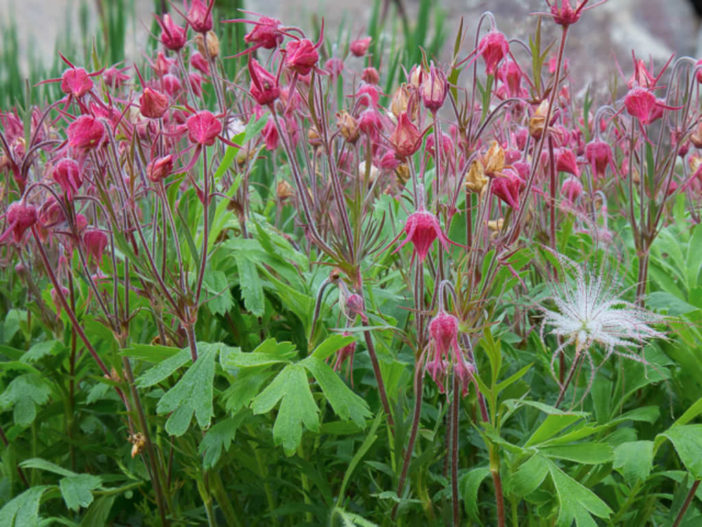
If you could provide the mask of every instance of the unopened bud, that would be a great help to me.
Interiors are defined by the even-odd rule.
[[[403,113],[408,113],[410,119],[414,121],[416,118],[417,110],[416,105],[412,103],[414,88],[405,83],[403,83],[394,93],[391,101],[390,108],[393,114],[397,119]]]
[[[535,111],[529,122],[529,132],[532,137],[536,139],[540,138],[546,126],[546,118],[549,108],[549,104],[547,100],[543,100]]]
[[[341,134],[347,142],[352,144],[356,142],[360,135],[359,127],[356,120],[347,110],[343,110],[337,114],[337,126],[339,129]]]
[[[281,203],[287,200],[294,195],[292,186],[285,180],[280,180],[276,187],[276,192],[277,198]]]
[[[204,56],[208,56],[213,59],[219,56],[220,50],[220,45],[218,37],[214,31],[211,30],[206,33],[206,38],[199,32],[195,37],[195,41],[199,52]],[[206,46],[204,45],[206,40]]]

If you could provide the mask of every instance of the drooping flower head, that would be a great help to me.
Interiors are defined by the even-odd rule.
[[[257,103],[263,106],[273,103],[280,95],[280,89],[276,77],[267,71],[257,60],[250,58],[248,63],[248,67],[251,79],[250,91]]]
[[[177,52],[185,46],[187,39],[187,29],[176,24],[172,19],[169,14],[164,14],[163,17],[155,17],[162,31],[160,38],[161,43],[168,49]]]
[[[76,98],[80,98],[91,90],[93,86],[93,82],[84,68],[68,68],[63,74],[61,80],[61,89],[65,94]]]
[[[222,131],[222,123],[211,112],[204,110],[189,117],[186,123],[189,138],[192,142],[202,146],[212,146],[216,138]]]
[[[317,46],[307,39],[289,41],[285,49],[285,63],[286,67],[302,76],[309,74],[315,67],[319,59],[319,55],[317,50]]]
[[[420,148],[422,139],[422,134],[418,128],[411,121],[406,111],[402,112],[399,116],[397,124],[389,139],[394,151],[398,158],[403,159],[412,155]]]
[[[100,145],[104,137],[105,131],[104,126],[100,121],[89,115],[84,115],[79,117],[69,125],[67,132],[69,146],[78,150],[87,151]]]
[[[400,245],[396,248],[394,252],[398,251],[409,242],[413,243],[414,249],[412,260],[417,255],[421,264],[424,261],[434,240],[438,239],[445,250],[448,250],[448,243],[451,243],[442,230],[438,219],[435,215],[425,209],[421,209],[411,214],[408,218],[403,231],[407,236]]]
[[[429,323],[430,343],[430,353],[426,368],[442,393],[445,393],[444,381],[446,377],[449,365],[453,366],[460,382],[463,396],[467,394],[469,382],[473,380],[474,368],[465,359],[458,343],[459,322],[456,317],[441,310]]]
[[[55,166],[52,172],[52,177],[65,193],[68,199],[71,199],[75,195],[82,184],[83,180],[78,163],[72,159],[68,158],[63,158]]]
[[[367,53],[371,43],[372,38],[371,36],[359,39],[352,41],[349,48],[351,53],[356,57],[363,57]]]
[[[27,230],[37,223],[38,217],[37,210],[35,206],[27,204],[22,201],[18,201],[10,204],[5,215],[8,224],[8,228],[0,237],[0,242],[2,242],[11,235],[15,243],[19,243]]]
[[[492,30],[483,37],[480,41],[477,48],[477,53],[482,56],[486,67],[486,74],[493,75],[496,73],[498,64],[509,52],[509,44],[504,34],[496,30]]]
[[[257,21],[254,21],[254,28],[248,33],[244,37],[245,42],[267,49],[275,49],[283,40],[284,36],[281,30],[281,21],[271,18],[262,15]]]

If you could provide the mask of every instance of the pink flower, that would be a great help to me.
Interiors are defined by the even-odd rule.
[[[395,153],[401,159],[411,156],[421,147],[422,135],[418,128],[411,122],[406,112],[402,112],[399,117],[397,125],[389,139]]]
[[[147,118],[156,119],[163,117],[169,106],[169,101],[167,96],[157,91],[147,87],[144,91],[139,100],[140,104],[140,111],[143,116]]]
[[[359,57],[363,57],[368,51],[372,38],[371,36],[364,38],[355,40],[351,42],[350,47],[350,51],[354,56]]]
[[[83,180],[78,163],[72,159],[68,158],[64,158],[59,161],[54,168],[52,173],[52,177],[65,193],[69,200],[75,195],[82,184]]]
[[[210,72],[209,69],[209,65],[205,58],[198,52],[196,52],[191,56],[190,61],[192,66],[203,74],[208,76]]]
[[[279,135],[276,127],[274,122],[271,118],[263,128],[262,133],[264,140],[265,145],[267,150],[272,151],[277,149],[279,142]]]
[[[285,49],[285,64],[288,68],[302,76],[306,75],[311,72],[316,65],[319,58],[316,46],[309,39],[302,39],[300,40],[294,40],[288,43]]]
[[[102,230],[94,228],[94,229],[87,229],[83,235],[83,241],[85,245],[85,248],[89,256],[92,257],[94,262],[99,263],[101,262],[103,253],[107,245],[108,241],[107,235]]]
[[[165,74],[161,79],[161,86],[164,91],[171,97],[175,97],[182,88],[182,85],[179,78],[172,74]]]
[[[331,57],[325,64],[325,70],[333,80],[339,77],[343,71],[344,67],[344,64],[342,60],[336,57]]]
[[[84,115],[79,117],[69,125],[67,132],[69,146],[84,151],[91,149],[97,146],[102,142],[105,132],[103,124],[92,116]]]
[[[376,86],[372,84],[362,84],[355,94],[355,97],[359,106],[368,106],[377,107],[379,102],[380,95]]]
[[[582,184],[578,178],[571,176],[564,181],[561,188],[560,192],[564,199],[572,205],[582,194],[583,190]]]
[[[490,75],[494,75],[497,69],[498,64],[509,52],[509,44],[504,34],[496,30],[492,30],[483,37],[480,41],[477,48],[478,54],[482,56],[486,66],[486,73]]]
[[[212,12],[212,8],[214,4],[214,0],[210,0],[206,5],[202,0],[191,0],[190,8],[189,9],[187,19],[194,31],[205,34],[212,29],[213,25]]]
[[[414,247],[414,252],[412,258],[414,260],[415,255],[418,255],[420,263],[424,261],[433,242],[437,237],[445,250],[448,250],[448,244],[450,241],[442,231],[438,218],[433,214],[426,210],[422,209],[413,213],[408,217],[403,231],[407,236],[400,245],[396,248],[394,252],[398,251],[410,241]]]
[[[150,181],[157,183],[163,180],[171,174],[173,167],[173,157],[171,154],[152,160],[147,166],[147,176]]]
[[[679,108],[667,106],[662,100],[657,99],[653,93],[648,89],[640,87],[635,87],[630,90],[624,98],[624,105],[628,113],[632,116],[637,118],[645,125],[650,124],[662,116],[664,110],[675,110]]]
[[[379,77],[379,73],[377,69],[373,67],[368,67],[363,70],[361,75],[361,79],[365,82],[372,85],[377,85],[380,79]]]
[[[608,165],[614,167],[612,150],[609,144],[603,141],[595,139],[585,146],[585,156],[592,168],[593,177],[598,178],[604,178],[606,169]]]
[[[427,364],[427,370],[438,386],[441,393],[445,393],[444,382],[449,364],[452,363],[461,384],[463,397],[467,394],[469,382],[473,380],[474,368],[466,362],[458,343],[458,334],[459,326],[457,317],[441,311],[429,322],[429,331],[431,338],[431,359]]]
[[[104,70],[103,74],[103,78],[107,86],[114,88],[118,88],[122,86],[122,84],[130,79],[129,75],[125,74],[124,71],[128,68],[120,69],[113,66]]]
[[[204,110],[189,117],[186,123],[190,141],[198,144],[202,146],[210,146],[214,144],[215,140],[222,130],[222,124],[211,112]]]
[[[552,0],[553,4],[548,0],[545,1],[550,8],[550,13],[535,13],[538,14],[546,14],[552,17],[555,23],[564,27],[567,27],[577,22],[584,11],[602,3],[606,0],[603,0],[585,9],[585,7],[589,0],[582,0],[576,4],[575,10],[570,4],[570,0],[560,0],[560,6],[558,5],[559,0]]]
[[[519,210],[519,193],[523,185],[523,181],[517,174],[510,170],[506,170],[499,176],[494,178],[491,188],[491,192],[515,210]]]
[[[438,69],[432,64],[428,73],[423,73],[419,90],[424,106],[432,112],[436,112],[443,105],[448,92],[448,83],[444,72],[440,69]]]
[[[6,213],[6,218],[9,225],[5,232],[0,237],[0,242],[3,242],[12,233],[15,243],[19,243],[27,230],[37,223],[38,216],[36,207],[20,201],[10,204]]]
[[[278,80],[254,59],[250,59],[248,64],[251,80],[250,91],[257,103],[263,106],[273,103],[280,95],[280,89],[278,85]]]
[[[161,43],[168,49],[177,52],[185,46],[187,38],[187,29],[176,24],[168,14],[164,14],[162,18],[156,17],[156,19],[162,31],[160,38]]]
[[[258,21],[253,22],[255,27],[248,33],[244,37],[245,42],[253,44],[257,47],[262,47],[265,49],[274,49],[283,41],[284,35],[280,29],[281,23],[279,20],[271,18],[265,16],[261,16]]]
[[[61,80],[61,90],[68,95],[77,98],[81,97],[90,91],[93,87],[93,83],[88,74],[83,68],[68,68],[63,74]]]
[[[579,177],[580,173],[577,164],[577,159],[575,153],[571,149],[565,148],[559,148],[556,154],[556,170],[560,172],[565,172]]]

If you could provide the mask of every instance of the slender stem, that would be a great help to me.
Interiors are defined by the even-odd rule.
[[[556,166],[554,154],[553,139],[549,135],[548,140],[550,168],[550,198],[549,203],[550,213],[549,218],[550,222],[549,229],[550,246],[553,251],[556,252],[556,189],[557,181]],[[558,272],[554,265],[554,271],[556,274],[556,279]]]
[[[203,239],[201,261],[198,277],[194,304],[196,310],[199,304],[207,260],[207,256],[209,239],[209,216],[210,194],[209,179],[206,147],[203,147],[203,173],[204,177],[203,194],[204,194],[203,201]]]
[[[689,491],[684,503],[673,524],[672,527],[679,527],[684,517],[689,506],[693,499],[701,480],[698,479],[694,482]]]
[[[19,465],[16,465],[16,469],[19,476],[25,486],[30,487],[30,484],[26,477],[25,473]],[[10,445],[9,441],[1,424],[0,427],[0,439],[5,447],[6,448]]]
[[[572,380],[578,364],[584,355],[577,351],[575,356],[567,377],[565,381],[561,386],[560,392],[558,397],[554,405],[555,408],[558,408],[564,397],[567,389]]]
[[[493,479],[493,483],[495,488],[495,494],[497,513],[498,527],[505,527],[505,519],[504,500],[500,474],[499,473],[500,463],[498,454],[495,446],[491,444],[489,447],[490,467],[491,475]]]
[[[453,378],[451,413],[451,483],[452,495],[453,523],[454,527],[460,527],[460,503],[458,491],[458,472],[459,444],[458,446],[459,437],[458,433],[459,421],[460,389],[458,377],[454,369],[452,374]],[[504,511],[500,525],[504,526]]]

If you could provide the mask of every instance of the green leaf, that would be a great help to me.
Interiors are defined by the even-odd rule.
[[[64,500],[68,509],[77,511],[82,507],[88,507],[93,501],[93,496],[92,491],[100,487],[102,482],[100,477],[88,474],[78,474],[62,478],[59,482],[59,487]]]
[[[574,520],[578,526],[597,526],[591,515],[601,518],[607,518],[611,515],[612,511],[607,504],[591,491],[566,474],[551,461],[546,460],[559,500],[560,508],[556,523],[556,527],[571,527]]]
[[[227,367],[245,368],[265,366],[286,362],[288,362],[296,356],[296,346],[290,342],[277,342],[274,338],[269,338],[262,343],[252,352],[246,352],[236,351],[228,354],[225,362]]]
[[[148,370],[135,381],[138,388],[144,388],[149,387],[161,382],[170,376],[189,361],[191,357],[190,350],[186,348],[180,350],[169,358],[162,361],[154,367]]]
[[[235,380],[229,388],[225,390],[222,396],[224,401],[225,407],[228,413],[233,414],[237,412],[242,408],[247,407],[260,391],[261,387],[270,377],[272,373],[268,368],[263,370],[259,369],[253,369],[241,370],[237,372]]]
[[[530,446],[545,442],[582,418],[582,416],[577,414],[570,414],[562,413],[547,415],[546,418],[532,435],[526,443],[525,446]]]
[[[211,418],[214,414],[213,409],[213,387],[215,368],[215,360],[222,344],[198,343],[199,357],[188,369],[182,377],[159,401],[157,407],[157,413],[162,414],[173,412],[166,422],[165,429],[171,435],[179,436],[185,433],[194,414],[198,424],[202,428],[209,426]]]
[[[654,453],[653,449],[654,443],[651,441],[634,441],[623,443],[617,446],[614,450],[613,468],[620,472],[629,485],[632,485],[638,481],[645,481],[648,477],[653,467],[653,463]]]
[[[539,452],[551,458],[563,459],[583,464],[598,464],[610,462],[613,458],[613,450],[611,446],[605,443],[586,442],[584,443],[577,443],[564,445],[550,446],[544,446],[539,448]]]
[[[0,525],[4,527],[35,527],[39,526],[39,514],[38,512],[41,499],[45,491],[51,487],[47,486],[36,486],[28,489],[7,503],[0,510]]]
[[[66,477],[75,476],[77,473],[64,468],[49,461],[39,458],[31,458],[20,462],[20,467],[25,468],[38,469],[54,473]]]
[[[248,258],[245,253],[238,251],[233,254],[237,264],[239,275],[239,283],[246,308],[255,316],[263,316],[265,309],[265,300],[262,281],[260,280],[255,263]]]
[[[377,438],[377,431],[384,414],[379,412],[371,426],[363,442],[352,458],[345,472],[337,499],[337,507],[341,503],[345,496],[346,487],[355,469]]]
[[[116,496],[114,495],[106,495],[98,498],[89,508],[83,518],[80,524],[80,527],[92,527],[104,525],[108,525],[108,518]]]
[[[653,310],[661,312],[664,311],[669,315],[675,316],[687,314],[698,310],[699,308],[686,302],[682,299],[668,292],[662,291],[656,291],[647,295],[646,301],[649,308]]]
[[[537,454],[531,457],[519,467],[510,480],[510,485],[513,492],[518,496],[522,497],[526,496],[537,489],[542,483],[548,473],[548,468],[544,458]]]
[[[205,273],[203,281],[205,289],[208,293],[208,297],[205,302],[212,313],[222,315],[226,313],[232,308],[234,304],[230,289],[230,285],[227,279],[227,275],[222,271],[217,271],[209,270]]]
[[[319,344],[312,353],[312,356],[321,360],[325,360],[336,352],[354,341],[356,337],[350,336],[345,336],[338,334],[333,334],[325,339],[323,342]]]
[[[30,363],[35,362],[43,358],[43,357],[51,355],[59,351],[63,346],[58,340],[50,340],[48,341],[40,342],[35,344],[25,353],[21,357],[20,361],[24,363]]]
[[[669,439],[672,443],[682,462],[695,479],[702,479],[702,424],[694,425],[673,425],[669,430],[659,435]]]
[[[10,383],[0,397],[0,409],[6,409],[13,408],[13,419],[16,424],[23,427],[29,426],[33,422],[36,417],[36,406],[45,404],[49,399],[51,391],[49,387],[43,379],[38,375],[34,373],[28,373],[15,378]]]
[[[120,355],[131,358],[154,363],[159,363],[179,354],[189,357],[189,352],[184,353],[180,348],[162,345],[140,344],[135,344],[120,351]],[[183,365],[181,363],[180,366],[176,366],[173,371]]]
[[[319,427],[318,409],[313,398],[305,370],[300,364],[290,364],[285,367],[275,378],[268,387],[253,400],[252,407],[254,414],[268,413],[280,400],[280,407],[273,428],[274,441],[276,445],[282,445],[287,455],[293,454],[301,442],[303,424],[309,430],[318,431]]]
[[[344,420],[350,420],[361,427],[365,424],[365,419],[371,415],[366,401],[353,392],[323,360],[315,356],[311,356],[300,363],[313,375],[319,384],[325,397],[331,405],[337,415]]]
[[[479,467],[471,470],[461,477],[459,483],[459,487],[466,512],[475,522],[479,522],[478,503],[478,494],[479,488],[482,482],[490,473],[489,467]]]
[[[237,429],[244,420],[246,416],[246,412],[239,412],[236,416],[228,418],[212,426],[206,433],[199,445],[198,451],[203,457],[203,468],[207,470],[215,466],[221,456],[223,451],[227,451],[234,440],[236,436]]]

